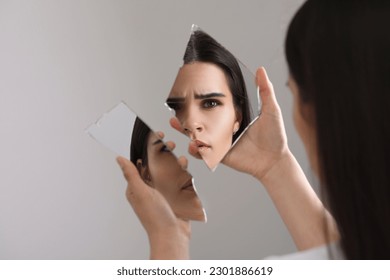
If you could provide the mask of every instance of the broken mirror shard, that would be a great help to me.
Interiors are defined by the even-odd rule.
[[[92,138],[115,153],[131,160],[138,170],[140,176],[146,186],[144,187],[150,187],[152,192],[157,191],[163,195],[170,205],[173,211],[177,217],[185,220],[206,221],[206,215],[201,202],[197,194],[192,175],[181,167],[173,153],[168,149],[163,140],[155,133],[139,118],[132,112],[123,101],[107,112],[93,124],[88,127],[86,131]]]
[[[183,64],[180,68],[166,102],[166,106],[174,113],[175,118],[170,120],[171,126],[190,138],[189,150],[192,155],[198,158],[202,158],[210,169],[214,170],[231,148],[239,139],[248,127],[260,115],[260,105],[258,91],[254,81],[254,76],[247,67],[223,46],[212,37],[194,24],[191,30],[191,34],[183,56]]]
[[[126,158],[129,158],[130,152],[130,141],[132,133],[132,126],[136,118],[136,116],[128,107],[123,101],[107,112],[102,115],[96,122],[88,127],[86,131],[92,138],[115,153]]]

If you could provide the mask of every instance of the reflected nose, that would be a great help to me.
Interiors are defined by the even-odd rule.
[[[192,139],[195,139],[197,134],[201,133],[204,129],[204,127],[199,123],[195,123],[197,122],[190,124],[184,124],[184,131],[186,135]]]
[[[197,134],[201,133],[204,129],[203,123],[202,123],[200,114],[199,114],[193,109],[189,109],[185,115],[184,120],[183,118],[182,123],[184,130],[185,134],[192,139],[195,139]]]
[[[201,133],[203,131],[203,127],[199,124],[194,124],[194,125],[190,127],[192,128],[184,126],[184,133],[189,137],[192,139],[194,139],[196,138],[196,134]]]

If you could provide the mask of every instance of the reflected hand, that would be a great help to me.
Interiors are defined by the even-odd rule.
[[[190,142],[188,148],[188,153],[198,159],[202,159],[202,156],[200,155],[198,146],[195,142],[191,141]],[[180,122],[176,117],[172,117],[169,122],[170,122],[171,127],[184,134],[185,136],[185,132]]]
[[[288,156],[289,152],[285,130],[281,111],[276,99],[273,86],[268,77],[264,68],[257,69],[256,76],[256,82],[259,88],[260,97],[262,104],[260,116],[247,130],[232,149],[228,153],[221,162],[239,171],[250,174],[261,180],[273,166],[286,156]]]
[[[188,166],[188,161],[186,157],[184,156],[179,156],[178,158],[177,156],[177,161],[180,166],[185,170],[187,170]],[[173,152],[176,146],[176,144],[172,141],[168,141],[164,142],[167,148],[172,152]],[[156,134],[162,141],[165,136],[163,132],[159,131],[160,132],[156,132]]]
[[[124,176],[128,183],[126,192],[126,196],[136,214],[141,222],[147,233],[149,238],[152,259],[187,259],[188,255],[190,234],[190,222],[177,218],[166,200],[161,193],[147,185],[141,178],[138,171],[132,162],[122,157],[118,157],[117,161],[123,172]]]

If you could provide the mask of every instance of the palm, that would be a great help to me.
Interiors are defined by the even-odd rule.
[[[163,232],[168,232],[180,230],[186,232],[187,236],[190,234],[189,221],[185,221],[176,217],[168,202],[159,191],[148,186],[141,178],[135,166],[130,162],[126,160],[126,170],[125,175],[128,185],[126,192],[126,196],[149,236],[156,234],[160,234]]]
[[[264,71],[260,69],[257,74],[257,82],[260,88],[260,92],[262,103],[262,111],[259,117],[249,128],[224,158],[223,163],[235,169],[261,178],[277,161],[281,159],[288,149],[287,144],[287,138],[285,132],[282,115],[279,107],[276,101],[272,85],[269,81]]]

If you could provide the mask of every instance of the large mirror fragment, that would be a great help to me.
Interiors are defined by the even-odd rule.
[[[103,115],[98,121],[87,128],[86,132],[94,139],[117,154],[130,159],[137,168],[141,177],[145,184],[161,193],[169,203],[173,211],[177,217],[185,220],[206,221],[206,216],[200,200],[197,194],[192,175],[178,164],[177,158],[174,155],[166,146],[159,134],[154,132],[122,102],[114,108]]]
[[[179,70],[166,102],[166,104],[176,117],[170,120],[172,127],[187,135],[190,139],[189,150],[192,155],[198,158],[202,158],[210,169],[214,170],[232,146],[236,143],[247,128],[260,114],[260,107],[257,89],[254,80],[254,76],[246,66],[213,38],[193,24],[190,37],[184,53],[183,64]]]

